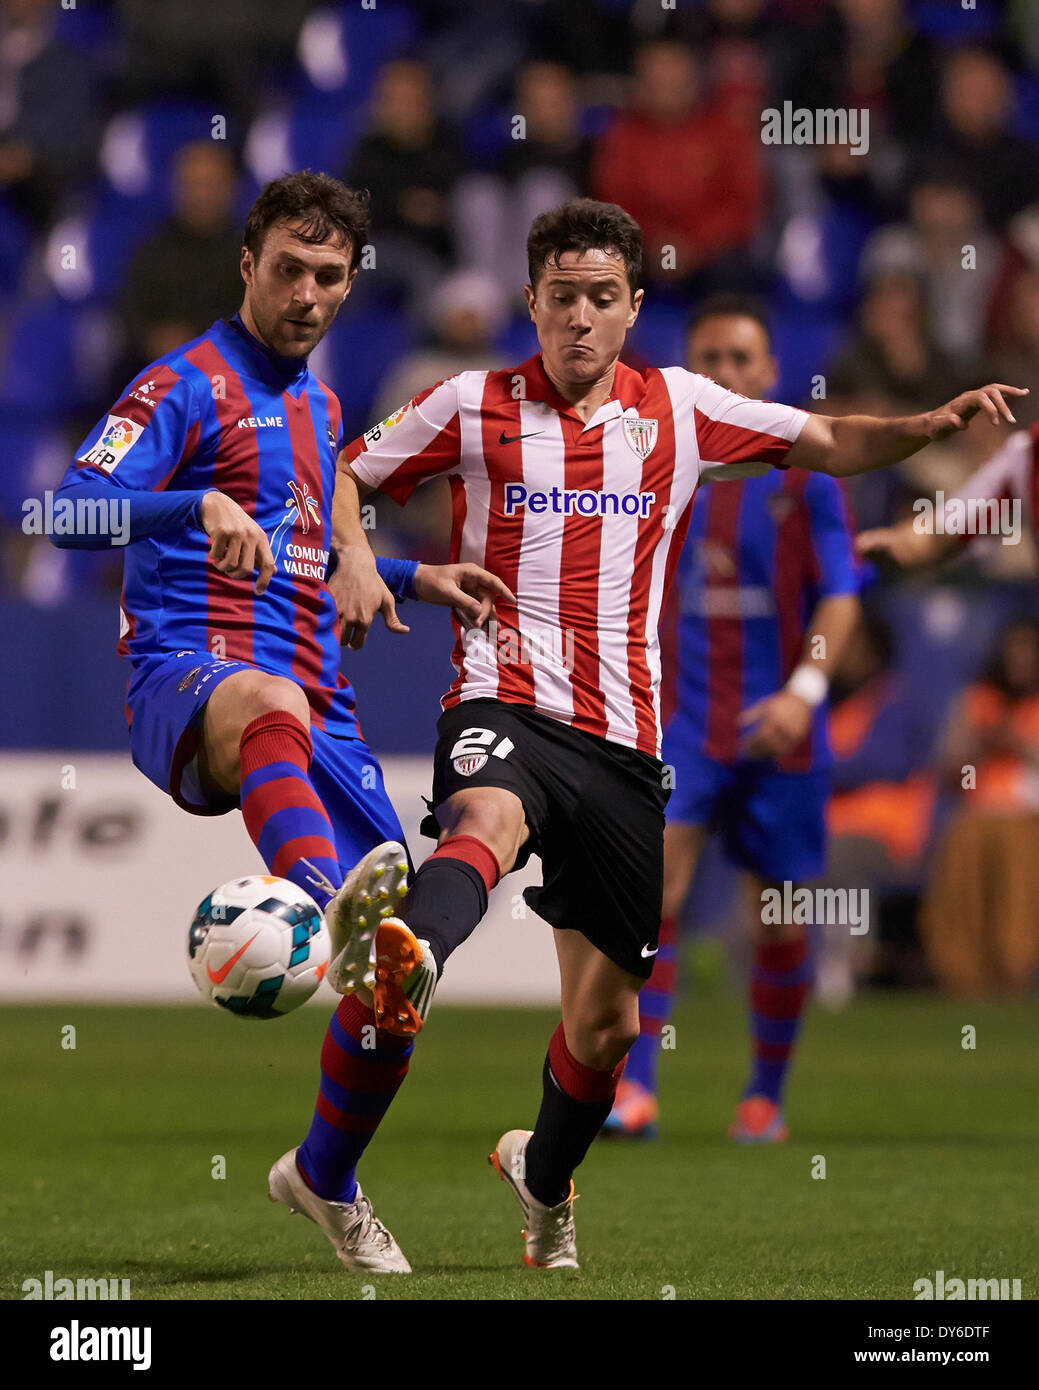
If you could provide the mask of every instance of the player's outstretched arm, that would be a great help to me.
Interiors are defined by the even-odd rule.
[[[893,526],[875,528],[861,532],[856,538],[856,551],[862,558],[874,561],[889,560],[904,568],[913,568],[939,562],[954,551],[960,549],[960,540],[957,536],[917,530],[912,518]]]
[[[1028,395],[1028,389],[1001,384],[992,384],[960,395],[934,411],[894,419],[866,416],[833,417],[810,415],[799,436],[784,458],[786,464],[839,477],[851,476],[896,464],[928,445],[965,429],[975,415],[983,413],[997,426],[1005,422],[1016,423],[1005,398]]]

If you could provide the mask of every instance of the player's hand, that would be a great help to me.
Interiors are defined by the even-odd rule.
[[[910,529],[902,526],[876,528],[864,531],[858,534],[855,540],[855,549],[858,556],[874,560],[889,559],[904,567],[910,566],[917,557],[918,539]]]
[[[275,563],[266,534],[238,503],[223,493],[213,489],[204,496],[200,510],[203,528],[211,540],[207,558],[219,570],[232,578],[250,578],[259,570],[254,589],[257,595],[264,593],[275,572]]]
[[[740,723],[745,728],[756,724],[745,741],[744,750],[747,756],[754,758],[779,758],[792,750],[805,738],[811,726],[813,710],[800,696],[783,689],[759,701],[740,714]]]
[[[340,643],[358,651],[363,646],[376,613],[382,612],[388,628],[392,631],[408,631],[396,617],[393,597],[377,571],[374,555],[366,544],[340,547],[336,552],[338,564],[327,580],[327,586],[334,599],[340,624]]]
[[[979,413],[985,413],[994,425],[999,425],[1005,421],[1015,425],[1016,421],[1004,397],[1008,395],[1020,397],[1030,394],[1028,388],[1019,388],[1003,384],[991,384],[981,388],[963,393],[945,405],[925,415],[926,433],[932,441],[945,439],[954,433],[965,429],[972,418]]]
[[[413,585],[416,596],[424,602],[450,606],[456,609],[468,628],[483,628],[494,615],[496,599],[516,604],[515,596],[496,575],[472,563],[467,562],[439,566],[420,564],[415,573]]]

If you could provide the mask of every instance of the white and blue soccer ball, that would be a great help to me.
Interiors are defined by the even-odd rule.
[[[188,962],[191,975],[203,996],[218,1007],[244,1018],[263,1019],[275,1018],[294,1010],[314,994],[329,965],[331,940],[318,904],[303,890],[288,880],[269,876],[250,876],[232,880],[208,895],[196,910],[188,935]]]

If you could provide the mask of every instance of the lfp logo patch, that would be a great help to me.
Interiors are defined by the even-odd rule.
[[[111,472],[126,455],[143,433],[144,426],[124,417],[117,417],[109,415],[101,438],[79,461],[95,465],[106,472]]]

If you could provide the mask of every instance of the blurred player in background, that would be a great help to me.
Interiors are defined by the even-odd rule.
[[[133,666],[125,705],[134,764],[185,811],[205,817],[239,809],[270,874],[287,878],[311,894],[325,913],[333,942],[328,978],[338,988],[344,936],[357,928],[349,871],[364,855],[364,875],[377,873],[383,908],[397,907],[408,869],[400,823],[385,791],[378,762],[359,733],[352,690],[340,670],[340,641],[362,646],[369,622],[359,629],[347,579],[352,562],[331,526],[335,462],[342,440],[340,403],[306,364],[349,292],[368,233],[367,202],[333,178],[308,173],[285,176],[264,188],[249,214],[240,260],[245,293],[240,312],[149,365],[83,442],[56,498],[89,520],[128,516],[119,651]],[[322,1094],[298,1163],[323,1194],[322,1225],[347,1267],[393,1272],[410,1268],[353,1179],[338,1180],[345,1145],[355,1163],[371,1132],[362,1126],[346,1136],[328,1124],[327,1094]],[[392,632],[408,631],[395,614],[394,596],[460,605],[470,622],[485,622],[503,586],[475,565],[427,566],[401,560],[379,560],[376,605]],[[94,523],[55,543],[82,548],[111,545],[111,531]],[[383,1067],[400,1082],[411,1046],[392,1039],[393,1057]],[[341,1047],[341,1024],[333,1017],[322,1056]],[[338,1185],[328,1188],[328,1130],[332,1129]],[[373,1117],[382,1097],[369,1085],[365,1113]]]
[[[1015,518],[1024,520],[1034,538],[1039,532],[1039,422],[1026,429],[1014,431],[1000,448],[950,497],[929,518],[922,512],[895,525],[861,532],[855,544],[859,554],[873,560],[889,559],[908,569],[949,559],[978,537],[1008,535],[1006,521],[1013,527]]]
[[[342,454],[336,495],[337,527],[368,571],[357,597],[369,616],[378,609],[382,589],[360,520],[360,496],[377,487],[402,504],[424,478],[450,476],[454,503],[452,558],[487,565],[517,596],[499,601],[497,629],[465,635],[456,624],[455,681],[445,698],[435,759],[432,803],[439,846],[417,871],[400,918],[378,927],[376,950],[403,959],[402,930],[412,959],[378,979],[371,997],[360,995],[352,1040],[367,1027],[411,1037],[421,1028],[445,960],[478,926],[494,883],[534,853],[542,857],[543,885],[524,897],[555,928],[563,1013],[544,1060],[541,1108],[533,1131],[511,1130],[499,1140],[491,1159],[522,1205],[528,1266],[576,1267],[572,1176],[612,1108],[623,1061],[638,1032],[638,995],[657,954],[662,890],[665,771],[660,756],[658,619],[679,556],[698,479],[714,471],[733,477],[761,474],[776,464],[844,476],[888,466],[963,427],[980,410],[995,423],[1011,416],[999,387],[967,392],[943,408],[903,419],[831,418],[746,398],[680,367],[634,371],[617,361],[641,306],[642,237],[637,222],[615,205],[578,198],[535,219],[528,242],[527,303],[542,351],[511,370],[463,373],[429,388]],[[376,1064],[357,1044],[329,1073],[330,1084],[356,1099],[343,1124],[367,1122],[365,1068]],[[758,732],[776,734],[765,711]]]
[[[812,980],[811,950],[805,925],[763,921],[762,891],[819,877],[825,868],[825,804],[828,791],[827,687],[859,612],[851,523],[840,483],[827,475],[772,471],[766,476],[705,487],[698,499],[679,564],[678,705],[664,735],[662,759],[674,774],[664,839],[663,902],[659,953],[640,1001],[640,1036],[630,1051],[606,1132],[647,1137],[657,1132],[657,1064],[663,1027],[674,1012],[677,928],[705,842],[712,831],[721,832],[727,857],[742,869],[755,958],[750,989],[751,1072],[729,1134],[741,1142],[782,1141],[787,1133],[781,1109],[782,1092]],[[687,366],[728,390],[759,399],[772,393],[779,375],[763,311],[751,300],[721,294],[700,307],[689,325]]]

